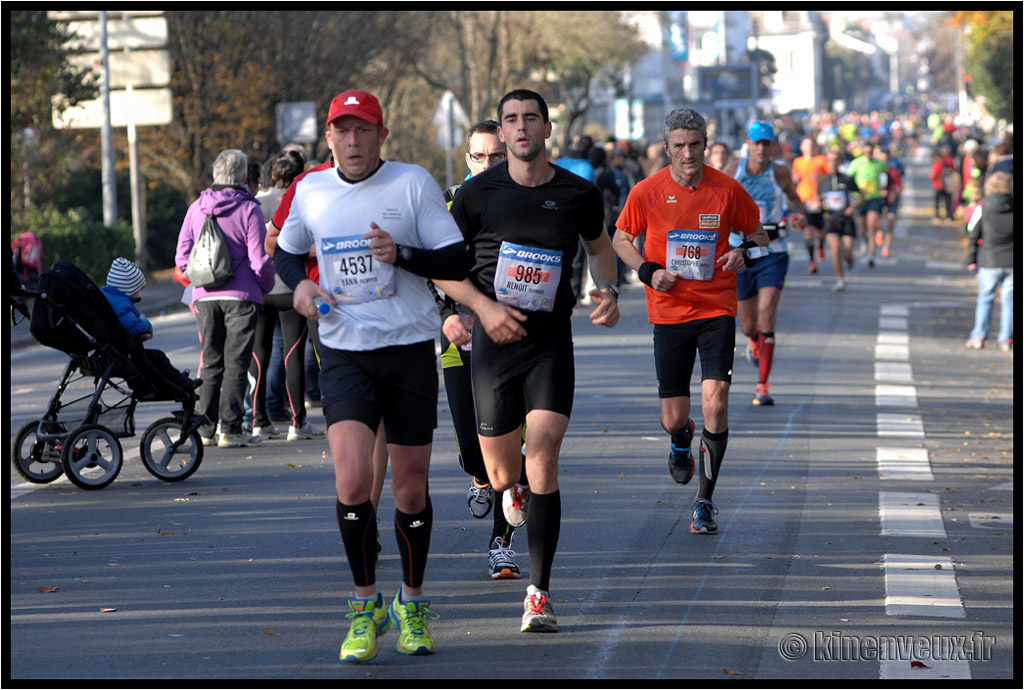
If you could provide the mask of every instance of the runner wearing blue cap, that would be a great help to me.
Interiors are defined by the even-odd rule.
[[[789,263],[786,230],[783,220],[783,196],[788,200],[790,223],[795,230],[803,230],[806,225],[806,210],[796,190],[789,167],[774,160],[777,145],[773,127],[769,122],[757,121],[749,125],[747,141],[748,156],[729,163],[723,172],[737,179],[759,206],[761,223],[769,235],[768,255],[758,260],[754,267],[737,275],[738,316],[744,333],[748,338],[747,356],[760,371],[753,405],[773,405],[774,401],[768,392],[768,380],[773,360],[775,341],[775,318]],[[733,234],[731,246],[739,246],[745,238]]]

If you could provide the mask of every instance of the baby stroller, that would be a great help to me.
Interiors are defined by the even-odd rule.
[[[182,408],[151,424],[142,435],[139,454],[148,472],[167,482],[185,480],[199,468],[204,450],[198,430],[206,418],[195,413],[196,396],[194,386],[186,389],[170,382],[150,364],[138,339],[127,336],[105,296],[86,274],[71,263],[59,261],[40,275],[38,290],[20,290],[20,294],[35,298],[31,311],[30,332],[40,344],[65,352],[70,359],[42,418],[27,423],[17,432],[12,445],[12,460],[16,471],[27,481],[47,484],[63,474],[82,489],[102,489],[114,481],[122,468],[123,452],[119,439],[135,435],[134,411],[139,402],[177,401]],[[22,305],[21,314],[29,313]]]

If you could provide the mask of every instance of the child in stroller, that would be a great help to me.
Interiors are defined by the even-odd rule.
[[[134,410],[139,401],[173,400],[181,403],[181,409],[151,424],[143,434],[138,452],[148,472],[165,481],[178,481],[193,475],[202,460],[203,448],[198,430],[206,418],[196,412],[196,385],[186,373],[176,370],[161,350],[145,350],[137,337],[127,335],[128,316],[139,322],[133,325],[143,337],[152,337],[152,327],[137,311],[131,299],[145,284],[145,278],[135,265],[120,258],[111,268],[105,293],[85,273],[69,262],[59,261],[41,275],[38,290],[17,290],[15,294],[34,298],[29,331],[40,344],[62,351],[71,358],[43,417],[25,424],[17,433],[11,448],[14,468],[26,480],[37,483],[51,482],[63,473],[80,488],[99,489],[114,481],[121,468],[124,454],[118,439],[135,435]],[[120,310],[125,308],[125,322],[118,318],[110,297]],[[91,390],[80,382],[93,381]],[[113,394],[119,398],[111,404],[108,400]]]
[[[101,290],[109,302],[128,337],[137,339],[140,343],[153,337],[153,324],[141,315],[135,304],[141,299],[140,294],[147,284],[145,275],[134,263],[119,256],[113,261],[107,276],[107,283]],[[180,371],[172,365],[165,353],[159,350],[144,348],[144,354],[147,361],[163,380],[180,389],[193,390],[200,385],[201,380],[191,381],[187,374]],[[153,383],[160,388],[160,381]]]

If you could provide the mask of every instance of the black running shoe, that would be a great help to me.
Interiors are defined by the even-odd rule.
[[[678,448],[673,442],[670,446],[670,452],[668,462],[669,471],[671,476],[676,483],[683,485],[687,484],[692,478],[694,473],[694,462],[692,452],[692,448]],[[696,428],[692,419],[688,419],[688,424],[690,427],[691,439]]]

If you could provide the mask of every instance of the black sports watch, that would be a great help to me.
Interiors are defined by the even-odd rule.
[[[396,244],[397,256],[404,260],[409,260],[412,256],[412,248],[405,246]]]
[[[614,298],[618,301],[619,297],[619,291],[614,285],[610,284],[604,284],[598,289],[603,290],[608,290],[612,294]]]

